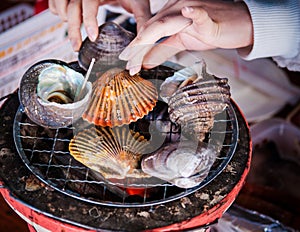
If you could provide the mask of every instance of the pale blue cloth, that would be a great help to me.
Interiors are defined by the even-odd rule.
[[[254,43],[251,49],[247,48],[238,49],[240,55],[246,60],[250,60],[265,57],[272,57],[280,66],[288,68],[295,71],[300,71],[300,0],[243,0],[248,7],[253,24],[254,34]]]

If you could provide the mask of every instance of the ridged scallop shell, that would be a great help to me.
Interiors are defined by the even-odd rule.
[[[168,144],[158,150],[154,153],[147,156],[143,157],[141,165],[143,172],[166,181],[175,185],[182,188],[189,188],[194,187],[200,184],[205,178],[208,175],[209,171],[215,160],[217,155],[217,151],[211,146],[208,146],[208,144],[199,142],[195,142],[188,140],[181,140],[183,141]]]
[[[141,135],[137,132],[134,132],[128,129],[130,128],[126,127],[118,127],[114,128],[104,127],[91,127],[80,132],[69,142],[69,150],[71,155],[77,160],[89,168],[102,174],[105,179],[141,178],[150,177],[139,170],[140,160],[144,151],[148,145],[148,141]]]
[[[80,99],[76,99],[82,86],[84,79],[83,75],[70,68],[67,63],[57,60],[44,60],[35,64],[28,69],[23,76],[20,83],[19,94],[19,98],[25,112],[30,119],[37,124],[45,127],[56,128],[67,126],[71,124],[81,117],[89,101],[92,90],[92,84],[88,81]]]
[[[78,60],[81,67],[87,70],[93,57],[96,60],[95,67],[97,67],[97,64],[104,65],[112,65],[119,60],[118,57],[124,48],[132,41],[135,36],[134,34],[126,30],[117,24],[113,22],[106,22],[99,27],[99,34],[97,38],[94,42],[90,41],[87,37],[83,42],[79,51]]]
[[[83,115],[84,119],[96,125],[113,127],[131,123],[141,118],[154,108],[158,98],[157,90],[153,84],[149,81],[144,79],[137,74],[133,76],[129,75],[128,71],[117,68],[113,68],[104,73],[97,81],[93,83],[93,92],[91,101],[86,111]]]
[[[169,112],[171,121],[180,125],[184,133],[191,133],[191,129],[200,140],[204,139],[206,133],[210,131],[213,125],[215,115],[224,111],[230,102],[230,89],[227,78],[219,78],[213,75],[207,74],[204,68],[201,77],[195,77],[194,75],[190,78],[186,78],[186,80],[180,84],[177,90],[168,98]]]

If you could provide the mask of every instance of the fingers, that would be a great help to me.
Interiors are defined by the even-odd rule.
[[[127,62],[126,69],[128,69],[131,76],[137,73],[141,70],[143,58],[149,51],[154,46],[151,44],[149,45],[145,45],[135,46],[130,48],[131,51],[129,52],[132,54],[136,54]]]
[[[194,23],[201,24],[207,20],[210,19],[207,12],[202,8],[198,7],[185,6],[187,7],[183,7],[181,12],[184,17],[192,19]]]
[[[207,11],[200,7],[183,7],[181,11],[183,16],[192,20],[193,22],[193,30],[198,34],[194,36],[197,37],[200,41],[207,42],[213,44],[217,41],[220,36],[220,31],[219,24],[212,19],[208,14]]]
[[[86,31],[88,36],[91,41],[95,41],[98,35],[98,29],[97,16],[99,4],[99,1],[97,0],[83,0],[82,3],[83,18],[83,22],[85,26]]]
[[[49,0],[48,3],[49,10],[54,14],[57,15],[58,14],[56,8],[55,4],[55,0]]]
[[[63,21],[67,21],[67,12],[68,0],[49,0],[49,8],[52,13],[59,16]]]
[[[178,35],[176,34],[172,36],[171,36],[165,40],[155,46],[150,50],[148,52],[144,57],[143,62],[143,67],[149,69],[157,66],[161,64],[167,60],[174,55],[186,49],[182,43]]]
[[[130,1],[132,12],[135,18],[137,26],[137,31],[141,30],[140,29],[151,17],[150,5],[149,0],[132,0]]]
[[[122,53],[120,54],[119,58],[123,60],[128,60],[127,67],[131,74],[137,73],[140,69],[142,65],[145,54],[150,51],[152,45],[160,39],[164,37],[173,35],[181,31],[185,28],[191,24],[191,20],[184,17],[180,15],[175,15],[173,16],[169,16],[161,18],[149,25],[143,28],[143,29],[137,36],[129,45],[128,47],[124,49]]]
[[[129,45],[120,55],[120,58],[126,60],[130,59],[137,54],[134,54],[130,53],[130,47],[145,45],[153,44],[163,37],[169,36],[175,34],[179,32],[191,24],[190,20],[181,16],[175,15],[177,16],[172,16],[163,18],[158,20],[147,27],[145,27]]]
[[[67,7],[68,27],[68,36],[74,51],[78,51],[80,49],[81,41],[82,43],[81,33],[80,29],[82,21],[82,15],[81,0],[72,0],[71,2],[70,0],[68,7]]]

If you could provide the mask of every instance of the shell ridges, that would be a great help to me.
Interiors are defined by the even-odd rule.
[[[127,127],[118,127],[114,128],[104,127],[90,127],[80,132],[73,138],[69,144],[69,150],[71,155],[77,160],[89,168],[102,174],[105,179],[123,179],[127,177],[146,177],[148,176],[138,170],[139,163],[144,151],[148,145],[148,141],[141,135],[137,132],[133,132]]]
[[[104,73],[93,85],[93,94],[89,105],[83,116],[84,119],[96,125],[113,127],[131,123],[143,117],[151,111],[156,104],[158,97],[156,88],[151,82],[142,78],[138,75],[130,76],[127,70],[121,70],[117,68],[113,68]]]

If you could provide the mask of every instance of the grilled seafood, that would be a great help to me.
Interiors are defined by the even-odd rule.
[[[164,146],[158,150],[156,152],[145,157],[143,157],[141,166],[143,171],[149,175],[156,177],[171,183],[179,187],[184,188],[189,188],[194,187],[202,182],[208,174],[210,169],[213,164],[215,160],[217,155],[217,151],[211,146],[205,143],[200,142],[196,142],[189,140],[181,140],[180,142],[170,143]]]
[[[28,117],[34,122],[42,126],[52,128],[57,128],[67,126],[71,124],[82,116],[82,114],[85,110],[92,91],[92,84],[88,82],[83,91],[83,97],[80,99],[76,99],[82,86],[84,79],[83,75],[70,68],[65,62],[57,60],[44,60],[35,64],[28,69],[23,76],[20,83],[19,96],[20,101]]]
[[[180,71],[181,76],[175,73],[173,77],[168,78],[168,80],[161,85],[161,89],[165,89],[169,86],[173,87],[171,92],[163,91],[164,95],[163,97],[167,100],[169,107],[170,120],[175,123],[179,124],[181,126],[183,133],[188,134],[193,133],[195,138],[201,141],[205,138],[205,133],[210,131],[214,123],[214,116],[224,111],[230,102],[230,88],[228,84],[228,80],[225,78],[219,78],[207,73],[204,65],[201,76],[197,76],[193,70],[187,68]],[[188,74],[187,75],[184,80],[184,74]]]
[[[91,127],[80,132],[70,141],[69,146],[70,154],[77,160],[89,168],[102,174],[103,177],[108,180],[111,179],[138,178],[150,177],[139,169],[139,163],[144,151],[148,145],[148,141],[141,135],[137,132],[133,132],[126,126],[123,127],[117,127],[113,128],[105,127]]]
[[[158,97],[157,91],[154,85],[149,81],[142,78],[137,74],[133,76],[129,75],[128,71],[117,68],[112,68],[104,73],[97,81],[93,83],[93,91],[92,98],[88,107],[83,116],[84,119],[96,125],[114,127],[136,121],[141,118],[154,108]]]
[[[122,51],[131,41],[135,36],[134,34],[126,30],[117,24],[113,22],[106,22],[99,27],[99,34],[97,38],[94,42],[90,41],[87,37],[83,42],[79,51],[78,60],[80,65],[83,69],[87,70],[91,62],[92,58],[96,59],[95,67],[102,66],[100,67],[107,66],[112,66],[119,61],[118,56]]]

